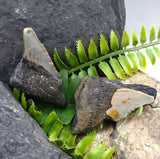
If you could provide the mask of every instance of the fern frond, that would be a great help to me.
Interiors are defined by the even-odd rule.
[[[123,50],[118,50],[119,48],[119,44],[118,39],[115,33],[111,29],[110,38],[110,48],[114,51],[108,54],[110,50],[107,42],[103,34],[100,34],[100,52],[98,55],[98,51],[97,47],[94,42],[91,38],[90,43],[88,49],[88,55],[85,51],[82,43],[79,39],[77,42],[77,49],[78,59],[73,55],[69,50],[65,49],[66,56],[69,63],[72,67],[69,71],[68,69],[68,74],[72,74],[71,79],[75,78],[77,75],[77,73],[80,78],[82,78],[87,75],[92,76],[98,76],[97,66],[107,76],[111,80],[115,79],[115,75],[116,76],[121,79],[124,80],[126,79],[125,74],[132,76],[133,74],[133,68],[136,73],[140,67],[144,72],[146,69],[146,57],[147,55],[151,62],[154,66],[156,60],[156,56],[154,55],[154,51],[159,58],[160,58],[160,49],[157,48],[156,45],[160,44],[160,27],[157,36],[158,40],[154,41],[156,36],[155,31],[155,26],[152,27],[149,35],[150,43],[146,43],[147,39],[145,27],[143,25],[141,31],[140,36],[140,40],[139,40],[142,45],[137,46],[138,44],[138,39],[136,34],[133,29],[132,32],[132,43],[133,47],[131,48],[126,48],[129,44],[129,37],[127,32],[125,31],[124,30],[121,43],[121,47],[123,47]],[[60,60],[56,60],[55,63],[59,65],[58,68],[62,68],[66,67]],[[147,50],[146,51],[145,55],[141,50],[143,49]],[[56,55],[58,54],[55,50],[56,54],[55,57],[59,57]],[[80,65],[78,61],[79,60],[81,64]],[[87,69],[87,72],[83,71]],[[118,54],[118,60],[117,58],[116,60],[117,56]],[[123,54],[127,53],[127,55]],[[60,58],[55,58],[58,59]]]

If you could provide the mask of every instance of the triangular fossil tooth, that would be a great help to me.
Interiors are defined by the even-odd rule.
[[[115,92],[118,90],[123,89],[128,90],[128,88],[132,88],[133,89],[129,89],[134,92],[138,92],[138,93],[143,96],[140,97],[148,96],[150,101],[144,102],[140,104],[148,104],[153,101],[155,97],[157,92],[156,89],[152,88],[148,86],[140,85],[125,85],[118,81],[109,80],[105,78],[93,77],[84,77],[81,82],[80,85],[76,91],[75,96],[77,113],[73,121],[72,129],[72,133],[77,134],[83,134],[90,131],[103,121],[103,119],[107,118],[106,113],[107,109],[110,115],[113,119],[117,120],[122,117],[129,112],[137,108],[135,108],[135,107],[123,112],[121,112],[119,108],[118,111],[115,107],[111,107],[111,101]],[[126,98],[129,99],[128,95],[124,95],[124,101]]]
[[[17,88],[29,95],[38,97],[51,102],[59,106],[66,106],[67,102],[66,98],[63,92],[62,91],[62,80],[60,76],[55,68],[53,63],[47,51],[44,46],[40,42],[32,28],[25,28],[23,32],[24,45],[25,49],[23,58],[21,60],[14,71],[10,79],[10,83],[12,86]]]
[[[59,78],[59,75],[56,69],[55,68],[53,63],[46,49],[42,43],[39,40],[36,34],[32,28],[25,28],[23,31],[24,49],[25,47],[24,56],[24,57],[40,66],[44,67],[47,71],[55,76],[56,77],[54,78]],[[55,75],[55,71],[57,76],[57,77]]]

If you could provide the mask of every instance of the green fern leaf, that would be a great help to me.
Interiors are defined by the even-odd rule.
[[[54,123],[57,119],[56,113],[54,111],[50,113],[46,118],[42,124],[42,127],[46,133],[47,134],[48,134],[52,127]]]
[[[98,76],[97,70],[96,70],[95,66],[90,66],[88,69],[88,75],[91,76]]]
[[[74,56],[66,47],[65,50],[66,57],[68,61],[71,66],[78,66],[79,64],[78,60],[77,60],[76,56]]]
[[[55,47],[54,54],[54,61],[59,70],[65,69],[68,70],[68,68],[63,62],[60,58],[58,53]]]
[[[115,147],[111,147],[108,149],[102,154],[101,159],[110,159],[115,151]]]
[[[147,41],[146,31],[144,25],[143,25],[141,30],[140,37],[140,41],[142,45]]]
[[[50,131],[49,132],[49,136],[48,134],[49,138],[52,134],[52,138],[54,134],[54,138],[58,138],[57,137],[62,129],[63,127],[63,122],[57,118],[57,119],[54,123]]]
[[[86,153],[86,152],[93,142],[96,136],[96,131],[92,131],[92,132],[88,134],[84,137],[83,138],[77,145],[75,150],[75,154],[80,155],[82,155]]]
[[[151,43],[154,39],[155,41],[155,26],[152,26],[151,30],[150,31],[150,41]]]
[[[87,76],[87,75],[86,71],[82,70],[78,73],[80,74],[78,75],[81,79],[85,76]]]
[[[89,159],[99,159],[101,157],[105,150],[107,144],[106,143],[102,143],[102,144],[96,147],[89,153],[88,158]]]
[[[160,58],[160,49],[154,46],[153,48],[159,58]]]
[[[129,39],[130,41],[129,37],[128,32],[127,34],[126,30],[124,30],[122,38],[121,45],[124,49],[125,48],[129,45]]]
[[[138,72],[138,62],[135,54],[133,53],[128,53],[127,56],[130,60],[131,61],[135,72]]]
[[[107,42],[102,33],[100,36],[100,45],[101,55],[104,55],[108,53],[109,51],[108,43]]]
[[[98,66],[99,66],[99,67],[104,73],[107,77],[107,78],[111,80],[115,80],[115,77],[109,65],[107,64],[109,63],[104,62],[100,62]]]
[[[155,56],[152,50],[147,48],[146,51],[146,53],[148,57],[149,58],[151,63],[153,64],[151,65],[154,65],[156,60]]]
[[[123,55],[122,57],[121,54],[118,58],[118,59],[124,70],[129,76],[132,76],[132,68],[129,62],[125,56]]]
[[[98,53],[96,44],[94,42],[92,38],[90,41],[90,42],[88,50],[89,55],[89,59],[92,60],[96,58],[97,56],[98,58]]]
[[[20,91],[16,88],[14,88],[13,91],[14,96],[19,102],[20,96]]]
[[[160,40],[160,27],[159,27],[157,39]]]
[[[140,67],[145,73],[146,69],[146,60],[144,55],[142,55],[144,54],[138,51],[137,54],[137,55],[139,62]]]
[[[117,37],[113,30],[111,30],[110,37],[110,45],[112,50],[115,51],[119,48],[118,38]]]
[[[135,46],[138,44],[138,39],[136,33],[135,34],[134,30],[132,30],[132,45]]]
[[[115,58],[110,58],[109,62],[111,65],[114,71],[118,78],[119,78],[123,80],[127,79],[126,78],[124,72],[122,68],[118,62]]]
[[[24,91],[21,96],[21,104],[24,110],[26,111],[27,109],[27,103]]]
[[[36,110],[36,107],[33,101],[34,100],[29,100],[28,99],[27,104],[31,105],[30,106],[28,110],[28,114],[29,112],[30,116],[34,118],[37,122],[38,123],[40,124],[42,119],[42,112]]]
[[[73,79],[77,77],[77,74],[72,73],[71,79]]]
[[[81,41],[82,40],[78,40],[77,43],[77,52],[79,57],[79,61],[82,63],[84,63],[88,61],[87,54],[86,56],[85,50]]]

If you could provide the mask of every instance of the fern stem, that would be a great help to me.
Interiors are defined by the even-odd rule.
[[[131,48],[120,50],[107,54],[105,54],[105,55],[95,59],[86,63],[73,68],[74,69],[69,70],[68,73],[71,74],[74,72],[75,72],[91,65],[93,65],[101,61],[114,56],[124,53],[138,50],[149,47],[159,44],[160,44],[160,41],[156,41],[151,43],[145,44],[138,46],[135,47],[135,46]]]

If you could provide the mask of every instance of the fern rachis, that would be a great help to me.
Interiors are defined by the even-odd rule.
[[[58,53],[56,52],[55,51],[56,55],[54,55],[54,61],[57,66],[59,70],[68,68],[67,69],[69,74],[74,74],[78,72],[81,77],[82,77],[82,72],[84,76],[88,74],[87,73],[83,73],[84,69],[88,68],[88,72],[93,69],[93,65],[98,64],[98,66],[104,73],[108,78],[112,80],[115,79],[115,75],[119,78],[123,80],[125,80],[125,74],[132,76],[133,69],[134,69],[135,73],[136,71],[137,73],[139,66],[144,72],[146,68],[146,55],[147,55],[153,65],[155,64],[156,58],[154,52],[156,52],[156,56],[160,58],[160,50],[155,46],[159,44],[160,44],[160,30],[159,28],[157,39],[158,37],[158,41],[154,41],[156,36],[155,35],[155,29],[154,25],[151,29],[150,34],[150,43],[146,43],[147,39],[145,28],[143,25],[142,28],[140,36],[140,40],[141,45],[137,46],[138,44],[138,40],[137,36],[133,30],[132,31],[132,43],[133,47],[129,48],[126,47],[129,45],[129,37],[127,32],[125,30],[123,33],[121,44],[123,48],[122,50],[118,50],[119,46],[118,39],[116,35],[113,31],[111,31],[110,38],[110,48],[115,52],[107,53],[109,52],[109,48],[108,44],[106,40],[102,34],[100,34],[100,52],[101,56],[100,57],[97,51],[97,48],[92,38],[91,40],[88,49],[88,56],[90,61],[88,61],[87,55],[82,43],[80,39],[77,42],[77,52],[79,56],[79,60],[76,57],[72,58],[72,59],[68,58],[67,59],[69,63],[73,63],[73,58],[74,60],[76,58],[75,63],[75,65],[71,64],[72,68],[70,69],[62,62],[60,58],[56,58]],[[107,64],[103,63],[108,59],[110,59],[111,66]],[[141,51],[142,49],[146,49],[146,54],[142,52]],[[113,57],[115,56],[119,55],[118,60]],[[124,53],[129,58],[125,58]],[[113,74],[112,70],[114,70],[115,74]],[[87,75],[95,75],[91,73]],[[77,62],[80,61],[81,65]],[[73,54],[70,51],[69,54]],[[132,52],[137,52],[135,53]],[[94,72],[96,71],[95,69]]]

